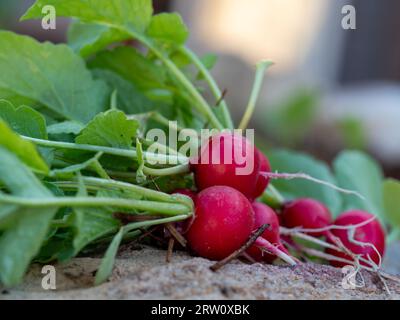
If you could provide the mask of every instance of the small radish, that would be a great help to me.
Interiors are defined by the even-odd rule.
[[[265,176],[260,174],[257,179],[255,190],[253,194],[253,198],[255,199],[262,195],[264,191],[267,187],[269,182],[269,178]],[[260,172],[270,172],[271,170],[270,162],[266,156],[256,148],[256,152],[260,160]]]
[[[327,227],[331,224],[332,220],[332,216],[328,208],[324,205],[318,201],[313,199],[307,198],[301,198],[303,199],[298,199],[285,204],[281,215],[281,219],[282,225],[289,228],[293,228],[297,227],[305,229],[318,229]],[[327,234],[327,232],[308,232],[308,234],[312,236],[319,237]]]
[[[195,214],[195,218],[191,226],[186,235],[189,246],[195,253],[205,258],[213,260],[219,260],[224,258],[242,246],[250,236],[253,230],[254,222],[254,213],[251,205],[247,198],[237,190],[227,186],[214,186],[201,191],[197,196]]]
[[[234,134],[225,132],[215,135],[208,139],[202,146],[199,152],[199,156],[191,160],[191,169],[194,173],[195,183],[199,190],[214,186],[221,185],[229,186],[236,189],[249,198],[253,198],[257,181],[259,176],[260,160],[253,145],[244,137]]]
[[[359,210],[354,210],[345,212],[338,216],[334,223],[335,226],[349,226],[362,224],[363,222],[367,223],[356,228],[352,238],[349,233],[349,229],[332,229],[331,231],[332,235],[340,239],[344,246],[356,255],[361,255],[362,258],[369,260],[368,255],[375,264],[380,265],[383,256],[385,251],[385,232],[381,224],[376,219],[372,220],[374,216],[370,213]],[[337,257],[353,261],[352,257],[342,252],[331,249],[327,249],[326,252]],[[330,264],[336,267],[342,267],[348,264],[347,263],[336,261],[330,261]],[[362,261],[360,263],[365,266],[369,264]],[[330,242],[335,243],[330,240]]]
[[[225,258],[242,247],[249,238],[254,230],[255,216],[252,206],[246,197],[241,193],[235,189],[227,186],[214,186],[201,191],[196,198],[195,218],[186,235],[189,246],[192,250],[200,256],[213,260],[219,260]],[[297,264],[293,259],[278,249],[267,240],[262,237],[258,237],[255,243],[256,246],[264,248],[268,251],[280,257],[292,265]]]
[[[281,243],[279,235],[279,222],[277,214],[268,206],[262,203],[254,202],[252,205],[254,211],[255,217],[255,230],[265,224],[267,224],[270,226],[263,232],[264,233],[260,236],[269,242],[277,248],[286,254],[288,254],[287,250]],[[272,263],[277,257],[262,250],[254,243],[251,247],[246,250],[246,253],[252,258],[257,261],[264,261],[268,263]]]

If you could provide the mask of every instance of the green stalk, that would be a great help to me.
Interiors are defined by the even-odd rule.
[[[143,167],[143,171],[146,175],[157,176],[167,176],[172,175],[185,174],[190,172],[189,165],[187,164],[177,166],[168,168],[163,168],[159,169],[151,168],[145,166]]]
[[[227,105],[225,101],[222,96],[222,93],[213,77],[204,65],[193,51],[186,47],[181,47],[180,50],[183,53],[191,60],[201,73],[208,84],[213,94],[217,101],[222,98],[220,102],[220,106],[223,113],[224,120],[227,125],[228,129],[234,129],[234,125]]]
[[[222,130],[225,129],[213,112],[207,102],[198,91],[181,70],[167,57],[163,53],[163,52],[156,48],[151,41],[141,34],[132,29],[123,27],[116,25],[112,25],[113,27],[128,33],[143,44],[159,58],[175,77],[185,88],[195,100],[198,111],[202,113],[207,117],[209,121],[216,129]]]
[[[119,171],[111,170],[106,170],[107,174],[112,177],[115,177],[123,179],[136,179],[136,173],[134,172]]]
[[[106,179],[110,179],[109,175],[107,173],[98,160],[96,158],[92,164],[91,166],[93,169],[101,178]]]
[[[4,195],[0,195],[0,203],[20,205],[21,206],[38,208],[59,207],[111,207],[144,211],[158,215],[162,214],[167,215],[176,216],[174,215],[187,214],[191,211],[188,206],[182,204],[166,203],[143,200],[133,200],[101,197],[97,198],[93,197],[63,197],[55,198],[57,197],[49,198],[27,198]]]
[[[91,145],[71,143],[65,142],[53,141],[21,136],[21,137],[38,145],[46,147],[62,149],[67,149],[87,151],[96,152],[101,152],[112,155],[130,158],[137,158],[137,151],[135,150],[121,149],[109,147]],[[153,162],[169,163],[173,163],[177,161],[180,163],[188,163],[189,158],[185,156],[175,156],[151,153],[147,151],[143,152],[145,159]]]
[[[256,69],[255,79],[250,99],[245,112],[239,126],[239,129],[245,130],[246,129],[251,118],[254,112],[257,100],[258,99],[262,84],[265,72],[273,63],[274,62],[268,61],[262,61],[257,64]]]
[[[270,183],[269,183],[268,187],[261,196],[261,201],[263,202],[269,206],[275,209],[281,209],[285,201],[284,197],[280,194],[278,190]]]
[[[89,187],[94,187],[116,189],[123,190],[135,193],[147,199],[163,202],[168,202],[172,203],[179,202],[187,206],[192,209],[193,207],[193,203],[191,199],[185,196],[173,195],[158,191],[142,187],[137,185],[110,179],[103,179],[91,177],[82,177],[82,181]],[[65,183],[69,183],[67,182],[60,181],[55,184]],[[77,181],[73,181],[77,185]]]
[[[156,146],[157,148],[157,149],[166,154],[183,156],[185,156],[174,149],[164,144],[162,144],[158,142],[153,141],[142,138],[140,138],[140,142],[147,147],[152,146],[155,148]]]
[[[111,95],[110,102],[110,109],[113,110],[118,110],[117,102],[118,100],[118,90],[114,90]]]
[[[179,221],[187,219],[190,215],[190,214],[186,215],[179,215],[172,217],[144,221],[131,223],[123,227],[125,233],[129,232],[136,229],[153,226],[154,225],[162,224]]]
[[[274,197],[282,204],[285,202],[285,198],[283,196],[275,187],[272,183],[269,183],[267,190],[269,190]]]

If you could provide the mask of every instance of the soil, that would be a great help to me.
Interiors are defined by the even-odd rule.
[[[0,299],[308,299],[400,299],[400,283],[390,280],[386,281],[390,294],[385,289],[384,285],[377,275],[366,271],[361,272],[366,285],[355,289],[343,289],[342,284],[344,276],[340,270],[329,266],[310,263],[303,264],[293,267],[280,265],[246,264],[236,259],[215,273],[209,269],[213,262],[202,258],[192,257],[183,252],[174,252],[171,263],[165,263],[166,251],[147,247],[125,247],[118,256],[113,273],[108,282],[96,287],[93,286],[94,274],[100,262],[100,258],[77,258],[68,263],[55,265],[57,290],[45,290],[41,286],[42,277],[40,265],[32,265],[22,285],[9,290],[1,290]],[[391,271],[399,269],[389,261]],[[392,250],[398,251],[398,247]]]

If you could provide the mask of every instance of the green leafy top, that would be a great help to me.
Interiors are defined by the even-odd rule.
[[[136,136],[139,125],[138,121],[134,120],[128,120],[126,116],[122,111],[112,110],[98,114],[82,131],[76,138],[76,142],[80,144],[87,144],[117,148],[128,149],[132,146],[133,138]]]
[[[148,36],[160,42],[175,45],[183,45],[186,41],[188,37],[189,32],[180,15],[175,13],[162,13],[152,17],[151,22],[148,28],[147,33]]]
[[[25,106],[15,107],[9,102],[5,100],[0,100],[0,119],[2,119],[16,132],[23,135],[35,138],[47,139],[46,122],[44,118],[40,113],[29,107]]]
[[[37,18],[42,16],[42,8],[46,5],[52,5],[56,7],[57,11],[57,15],[63,16],[74,17],[86,22],[95,22],[111,26],[116,26],[120,25],[129,26],[139,32],[144,32],[151,20],[153,11],[151,0],[116,0],[112,1],[106,0],[87,0],[83,1],[79,0],[37,0],[33,6],[22,16],[21,20]]]
[[[107,87],[103,82],[93,80],[82,59],[74,54],[72,50],[65,45],[56,45],[49,43],[40,43],[30,37],[22,36],[10,32],[0,31],[0,71],[0,88],[31,99],[40,103],[65,119],[78,121],[83,123],[87,122],[104,109],[109,93]]]
[[[76,1],[54,0],[46,1],[38,0],[21,19],[41,18],[41,8],[45,5],[54,5],[57,10],[57,15],[76,18],[84,22],[105,26],[109,28],[94,28],[102,34],[94,34],[93,29],[83,38],[75,37],[79,42],[77,46],[81,52],[87,50],[93,53],[96,48],[104,48],[109,43],[121,40],[121,33],[125,34],[141,42],[168,70],[170,75],[179,86],[180,95],[208,120],[213,127],[220,129],[224,128],[223,123],[231,124],[230,114],[226,111],[226,106],[222,103],[223,113],[223,122],[220,121],[215,112],[193,84],[185,73],[174,63],[169,55],[171,47],[180,50],[182,43],[187,39],[187,29],[178,15],[174,14],[164,14],[152,16],[151,1],[137,0],[121,0],[110,2],[105,0],[93,1]],[[218,90],[212,90],[214,94],[218,95]]]
[[[32,169],[37,172],[43,173],[47,173],[49,170],[46,164],[37,151],[33,144],[23,139],[15,133],[8,127],[4,121],[0,119],[0,146],[8,150],[13,153],[24,163]]]
[[[11,227],[6,229],[0,237],[0,280],[7,286],[15,285],[20,281],[33,257],[37,254],[49,228],[51,220],[58,209],[49,207],[51,208],[28,209],[17,205],[12,207],[13,211]],[[50,198],[51,194],[25,165],[11,151],[3,148],[0,142],[0,180],[8,189],[12,194],[23,197],[32,198]],[[0,132],[0,138],[2,138],[4,132]],[[1,204],[0,208],[4,208],[6,206]],[[27,147],[27,151],[34,152]]]
[[[173,159],[178,152],[166,142],[159,141],[159,153],[148,152],[150,141],[142,137],[142,133],[155,126],[165,128],[170,120],[177,120],[176,132],[188,126],[197,130],[206,127],[221,129],[234,128],[223,96],[209,71],[217,59],[210,54],[200,58],[186,46],[188,31],[180,16],[175,13],[153,14],[151,0],[38,0],[21,19],[41,18],[43,5],[54,5],[58,15],[75,18],[68,35],[70,46],[41,43],[27,37],[0,31],[0,97],[14,103],[0,100],[0,281],[8,286],[19,282],[31,260],[44,261],[69,259],[83,250],[99,249],[98,243],[110,244],[96,276],[96,284],[105,281],[109,275],[120,243],[137,236],[150,226],[184,220],[192,215],[193,203],[189,198],[168,194],[178,187],[194,187],[185,155],[182,165],[156,165],[148,160]],[[336,178],[327,165],[309,156],[289,151],[272,151],[270,157],[273,170],[292,173],[303,172],[323,181],[357,191],[368,199],[364,203],[354,196],[343,196],[335,190],[304,180],[275,180],[277,204],[281,205],[284,200],[300,197],[313,197],[325,203],[335,215],[345,209],[357,207],[388,219],[393,225],[397,224],[399,186],[397,181],[387,181],[382,192],[382,174],[377,164],[367,156],[360,153],[348,152],[341,154],[334,163]],[[313,105],[313,97],[308,96],[286,110],[290,112],[274,120],[286,119],[296,123],[305,105]],[[270,63],[264,61],[258,65],[254,87],[249,104],[251,112],[258,96],[264,71]],[[198,80],[205,80],[215,100],[209,103],[204,99]],[[120,41],[132,39],[142,43],[140,50]],[[40,155],[48,161],[51,172]],[[269,195],[261,199],[267,203]],[[246,123],[251,113],[246,112]],[[32,143],[40,146],[37,150]],[[90,56],[86,61],[81,58]]]

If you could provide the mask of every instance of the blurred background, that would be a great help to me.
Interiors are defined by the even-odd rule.
[[[179,11],[191,30],[189,45],[199,54],[212,52],[218,54],[220,58],[214,70],[214,74],[221,87],[227,90],[226,98],[233,111],[236,121],[240,119],[246,105],[253,81],[254,67],[258,60],[268,58],[276,63],[268,72],[257,111],[252,123],[260,142],[307,151],[322,159],[329,161],[343,148],[361,149],[369,152],[382,163],[388,175],[400,178],[400,1],[396,0],[159,0],[154,3],[157,11]],[[0,28],[9,29],[44,40],[63,43],[68,21],[59,19],[56,30],[43,30],[37,21],[18,23],[18,17],[35,1],[31,0],[0,0]],[[353,5],[356,11],[356,29],[345,30],[342,26],[342,8],[346,5]]]

